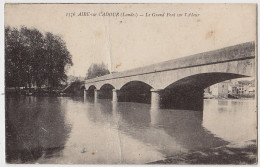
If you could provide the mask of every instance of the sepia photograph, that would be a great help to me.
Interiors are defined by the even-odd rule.
[[[4,3],[4,52],[5,160],[5,164],[138,164],[211,165],[222,164],[245,165],[258,163],[257,126],[257,82],[257,3],[222,3],[216,4],[192,3],[94,3]]]

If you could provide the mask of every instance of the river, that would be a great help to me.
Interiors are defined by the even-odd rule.
[[[111,100],[100,99],[96,102],[92,99],[86,99],[79,97],[44,97],[23,96],[19,97],[11,98],[6,98],[6,150],[7,162],[12,163],[48,163],[93,164],[99,163],[104,164],[113,164],[117,163],[128,164],[141,164],[156,161],[171,156],[198,150],[217,147],[233,143],[237,143],[250,140],[256,140],[257,136],[256,123],[257,121],[255,100],[218,100],[216,99],[204,100],[204,108],[203,112],[182,110],[164,109],[151,109],[149,104],[133,103],[124,102],[116,103],[112,103]]]

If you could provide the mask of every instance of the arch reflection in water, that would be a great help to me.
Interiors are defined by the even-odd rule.
[[[227,144],[227,142],[221,139],[216,137],[202,126],[202,119],[203,115],[202,112],[197,111],[185,110],[177,110],[163,109],[155,111],[151,108],[151,115],[152,125],[158,129],[162,130],[183,147],[189,150],[195,150],[215,147]]]
[[[248,109],[249,102],[231,101],[222,104],[228,111],[223,111],[219,110],[220,105],[217,100],[205,100],[205,108],[203,112],[187,110],[159,109],[153,109],[150,104],[146,104],[130,102],[112,102],[108,99],[100,99],[95,102],[90,98],[75,98],[63,97],[59,98],[37,97],[34,103],[29,104],[29,98],[11,99],[7,99],[7,123],[8,127],[7,131],[9,135],[7,139],[7,151],[14,152],[12,149],[18,149],[19,155],[9,154],[9,162],[14,162],[18,159],[21,159],[22,150],[31,150],[30,155],[22,160],[26,162],[33,160],[34,162],[45,163],[145,163],[163,159],[165,157],[183,153],[193,150],[200,150],[220,146],[232,142],[247,140],[249,138],[254,138],[255,131],[251,130],[254,124],[249,122],[255,122],[253,113],[249,114]],[[243,127],[238,126],[241,122],[240,117],[246,117],[248,120],[242,121]],[[27,138],[32,138],[27,142],[31,142],[30,145],[25,145],[21,142],[27,140]],[[228,133],[233,134],[233,138],[224,134]],[[245,133],[249,136],[245,138]],[[24,140],[19,140],[20,136]],[[28,149],[24,146],[30,146]],[[239,127],[240,131],[235,127]],[[48,132],[45,132],[42,127]]]
[[[137,103],[110,103],[116,111],[113,111],[113,113],[119,122],[112,122],[115,124],[117,123],[119,128],[120,133],[123,133],[143,143],[145,143],[155,148],[158,148],[158,152],[159,151],[165,155],[170,155],[178,153],[183,151],[214,147],[226,144],[228,143],[216,137],[208,131],[202,127],[202,112],[191,111],[177,110],[170,110],[156,109],[150,108],[150,105],[143,104]],[[109,112],[109,108],[111,108],[104,104],[109,104],[103,100],[100,106],[100,111]],[[106,120],[100,120],[101,122]]]

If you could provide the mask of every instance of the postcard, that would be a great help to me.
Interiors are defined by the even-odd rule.
[[[178,164],[208,164],[257,164],[257,56],[257,4],[210,4],[146,3],[142,4],[128,3],[63,4],[59,3],[6,3],[4,8],[5,78],[5,160],[7,164]]]

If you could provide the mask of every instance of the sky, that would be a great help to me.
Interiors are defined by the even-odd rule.
[[[92,63],[99,63],[104,62],[108,67],[110,71],[118,72],[157,63],[217,49],[242,43],[256,40],[256,6],[253,4],[5,4],[5,26],[9,26],[18,28],[23,25],[31,28],[33,27],[38,29],[42,32],[50,32],[62,36],[67,45],[68,50],[72,55],[73,66],[66,72],[70,75],[85,77],[87,70]],[[97,16],[78,16],[82,12],[88,12],[93,14],[97,14]],[[109,12],[113,16],[98,16]],[[75,16],[70,15],[69,13],[75,14]],[[120,16],[115,16],[118,12]],[[167,16],[168,12],[172,16]]]

